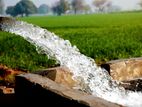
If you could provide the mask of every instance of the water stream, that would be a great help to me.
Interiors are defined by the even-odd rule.
[[[142,107],[142,93],[138,92],[134,92],[125,90],[122,86],[121,88],[115,81],[114,82],[104,69],[98,67],[93,59],[82,54],[81,54],[76,46],[72,46],[70,42],[61,38],[45,29],[43,29],[37,26],[21,21],[17,21],[13,19],[3,21],[0,25],[3,31],[6,31],[21,36],[28,41],[34,45],[35,45],[38,52],[46,54],[50,58],[55,59],[61,66],[65,66],[68,67],[73,74],[73,78],[78,82],[78,84],[75,88],[97,96],[102,98],[111,102],[117,103],[125,106],[134,107]]]

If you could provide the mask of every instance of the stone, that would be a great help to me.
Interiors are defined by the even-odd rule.
[[[106,69],[109,73],[112,78],[116,81],[118,81],[120,86],[124,87],[126,90],[137,91],[141,91],[142,93],[142,58],[133,58],[129,59],[117,60],[107,62],[107,63],[101,65],[101,67]]]
[[[137,78],[139,79],[135,79],[127,81],[123,81],[118,84],[123,87],[127,90],[136,91],[141,91],[142,93],[142,78]]]
[[[8,68],[7,66],[1,65],[0,66],[0,85],[3,86],[14,87],[15,83],[15,76],[21,74],[25,73],[27,72],[19,70]]]
[[[15,93],[17,101],[18,102],[23,105],[32,104],[36,105],[40,104],[40,106],[44,105],[67,107],[122,107],[121,105],[115,104],[102,99],[97,97],[83,92],[78,90],[72,89],[71,88],[53,81],[50,79],[46,77],[36,74],[26,73],[28,74],[21,74],[16,76],[16,82]],[[24,103],[21,102],[25,101],[24,102]]]
[[[0,17],[0,30],[2,30],[2,25],[3,23],[7,23],[11,24],[15,22],[16,20],[14,18],[6,17]]]
[[[42,70],[36,71],[37,74],[47,77],[52,80],[56,82],[57,83],[64,85],[71,88],[75,87],[77,83],[76,83],[75,79],[74,81],[72,77],[73,75],[67,67],[53,67],[55,68],[50,68]]]
[[[5,86],[0,86],[0,94],[14,94],[14,88],[8,88]]]
[[[121,81],[127,81],[135,79],[140,78],[142,77],[142,58],[130,58],[132,59],[117,60],[111,61],[101,65],[101,67],[105,68],[109,73],[114,80]]]
[[[15,83],[15,76],[17,75],[26,73],[26,71],[13,69],[3,65],[0,65],[0,106],[4,106],[2,107],[9,106],[16,106],[17,102],[15,98],[15,89],[14,91]]]

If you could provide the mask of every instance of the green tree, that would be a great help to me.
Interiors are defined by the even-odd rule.
[[[67,0],[60,0],[60,4],[62,13],[65,13],[68,9],[69,11],[70,7],[69,4]]]
[[[56,2],[54,6],[52,8],[53,13],[59,15],[63,14],[62,13],[62,9],[59,1],[57,2]]]
[[[142,0],[140,0],[139,3],[138,3],[141,8],[142,6]]]
[[[16,16],[17,14],[14,9],[16,8],[13,6],[8,6],[6,10],[6,14],[10,14],[12,16]]]
[[[84,0],[72,0],[72,3],[71,3],[73,10],[75,14],[79,11],[83,10],[84,8]]]
[[[24,14],[27,16],[29,16],[29,14],[33,14],[37,12],[37,8],[32,1],[28,0],[21,0],[21,1],[17,3],[14,10],[16,11],[17,15],[20,14],[22,16],[24,16]]]
[[[53,12],[54,13],[58,15],[60,15],[66,13],[66,11],[70,9],[69,4],[67,0],[61,0],[57,2],[56,3],[52,8]]]
[[[87,4],[83,6],[85,7],[83,9],[85,13],[86,14],[90,13],[91,9],[91,7]]]
[[[94,0],[93,3],[93,5],[97,8],[98,12],[103,12],[105,8],[107,1],[108,0]]]
[[[39,14],[44,14],[48,13],[50,9],[48,5],[44,4],[43,4],[39,6],[38,11]]]
[[[4,14],[4,1],[2,0],[0,0],[0,14]]]

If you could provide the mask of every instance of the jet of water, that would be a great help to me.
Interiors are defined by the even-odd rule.
[[[65,66],[68,67],[73,74],[73,78],[78,84],[76,88],[78,89],[97,96],[109,101],[120,104],[125,106],[134,107],[142,107],[142,93],[134,92],[125,90],[124,88],[119,86],[115,80],[114,82],[104,69],[98,67],[93,59],[82,54],[81,54],[76,46],[72,46],[70,42],[61,38],[45,29],[43,29],[37,26],[21,21],[17,21],[13,19],[7,18],[0,18],[0,28],[1,30],[16,34],[17,35],[21,36],[28,41],[34,45],[35,45],[38,52],[46,54],[49,58],[52,58],[56,60],[61,66]]]

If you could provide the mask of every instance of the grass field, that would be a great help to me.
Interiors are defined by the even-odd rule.
[[[72,44],[77,46],[80,50],[80,52],[95,59],[97,63],[102,63],[102,62],[111,60],[115,59],[135,57],[141,57],[142,55],[142,20],[141,22],[142,17],[142,13],[116,13],[114,14],[105,14],[85,15],[81,15],[59,16],[51,16],[33,17],[29,17],[21,18],[18,20],[23,20],[33,24],[41,26],[41,27],[53,32],[63,38],[66,39],[70,40]],[[0,63],[3,63],[11,67],[18,68],[23,69],[34,70],[38,68],[42,68],[46,67],[46,68],[54,65],[54,61],[48,61],[48,58],[44,55],[38,55],[36,51],[34,46],[31,45],[27,42],[21,38],[17,36],[11,36],[11,34],[7,33],[0,32]]]

